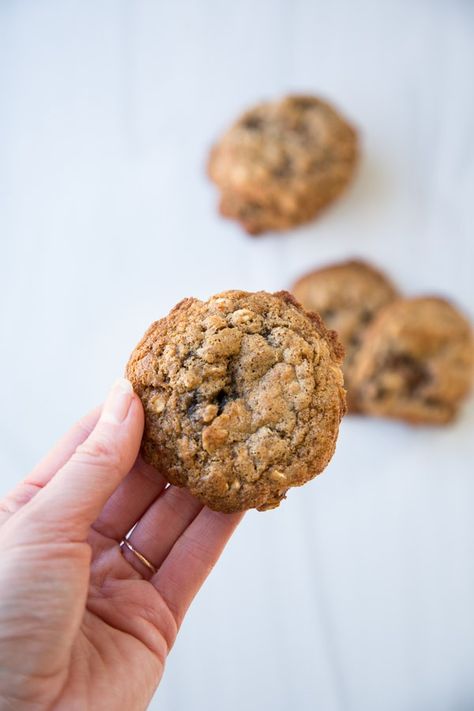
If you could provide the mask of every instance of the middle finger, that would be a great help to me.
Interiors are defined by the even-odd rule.
[[[103,535],[118,542],[123,538],[143,515],[150,506],[161,494],[167,485],[167,481],[164,476],[146,462],[139,456],[132,469],[109,499],[93,526],[94,530]]]
[[[127,538],[135,550],[144,557],[153,566],[158,569],[169,553],[175,543],[204,507],[202,504],[186,490],[171,485],[148,509]],[[150,571],[140,562],[139,557],[125,546],[121,551],[129,563],[145,577],[150,578]]]

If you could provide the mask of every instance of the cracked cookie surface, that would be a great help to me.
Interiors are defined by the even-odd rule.
[[[343,350],[334,333],[327,330],[317,315],[308,315],[289,293],[228,291],[213,297],[206,302],[191,298],[183,300],[163,319],[152,324],[130,358],[127,374],[145,409],[145,430],[142,448],[145,459],[163,473],[172,484],[186,487],[211,509],[227,512],[256,508],[263,510],[278,506],[290,487],[302,485],[324,469],[333,454],[345,403],[341,365]]]
[[[358,410],[352,382],[354,368],[365,331],[380,309],[399,296],[394,286],[384,274],[367,263],[357,260],[352,260],[327,266],[308,273],[295,282],[291,291],[305,309],[318,312],[327,327],[336,331],[345,349],[345,357],[343,367],[345,386],[347,390],[349,412]]]
[[[261,103],[248,111],[228,130],[212,149],[208,165],[208,174],[221,191],[220,210],[224,216],[238,220],[251,235],[271,230],[284,230],[313,219],[318,212],[341,194],[353,176],[358,154],[356,132],[330,104],[313,96],[289,96],[279,101]]]
[[[443,299],[435,297],[422,297],[411,299],[400,299],[385,307],[375,319],[367,331],[362,348],[359,354],[353,378],[357,399],[365,413],[400,419],[415,423],[443,424],[452,420],[457,413],[461,402],[470,390],[473,378],[474,350],[472,330],[466,318],[453,306]]]

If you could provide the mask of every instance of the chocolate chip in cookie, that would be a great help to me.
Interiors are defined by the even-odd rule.
[[[183,300],[164,318],[152,325],[132,354],[127,367],[127,375],[145,407],[145,430],[142,448],[144,458],[162,472],[172,484],[186,487],[204,503],[213,509],[226,512],[238,511],[254,507],[263,510],[278,506],[290,487],[302,485],[322,471],[332,457],[345,404],[341,366],[343,350],[334,333],[327,330],[318,316],[309,314],[287,293],[227,291],[205,302],[192,298]]]

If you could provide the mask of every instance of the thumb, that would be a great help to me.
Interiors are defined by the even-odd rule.
[[[138,454],[144,425],[143,408],[128,379],[120,379],[115,383],[104,404],[99,420],[90,435],[75,451],[69,460],[56,474],[53,479],[21,510],[31,523],[35,521],[35,536],[50,538],[52,533],[56,539],[82,540],[87,537],[89,529],[108,499],[131,468]]]

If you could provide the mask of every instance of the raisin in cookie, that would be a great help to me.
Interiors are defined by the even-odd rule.
[[[363,410],[370,414],[402,419],[410,422],[440,424],[448,422],[454,418],[461,402],[468,392],[472,383],[474,354],[472,331],[468,322],[448,301],[434,297],[396,300],[380,312],[367,331],[357,361],[353,377],[353,386],[356,392],[357,400]]]
[[[270,230],[284,230],[312,219],[324,207],[340,195],[352,178],[357,160],[357,133],[328,103],[312,96],[289,96],[280,101],[262,103],[248,111],[231,127],[212,149],[208,165],[208,174],[221,191],[220,210],[224,216],[238,220],[249,233],[254,235]]]
[[[378,311],[397,297],[397,290],[384,274],[364,262],[353,260],[332,265],[313,271],[299,279],[290,290],[306,310],[318,312],[327,326],[337,332],[346,352],[343,368],[345,385],[348,392],[349,411],[358,411],[352,386],[352,376],[356,359],[364,333]]]
[[[343,351],[333,331],[327,331],[318,315],[308,315],[287,291],[278,293],[227,291],[205,302],[192,298],[184,299],[164,318],[151,326],[133,353],[127,367],[127,374],[145,409],[145,431],[142,448],[145,459],[165,474],[172,484],[186,487],[204,503],[216,511],[232,512],[255,507],[262,510],[278,506],[290,487],[304,484],[323,470],[333,455],[341,418],[346,410],[341,366]]]

